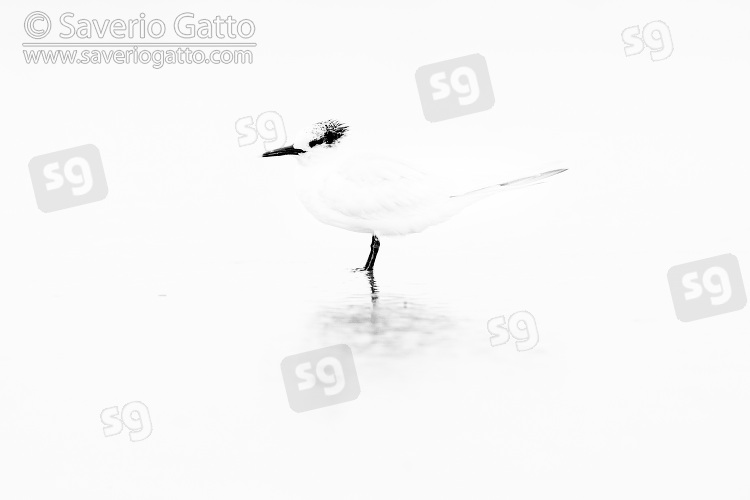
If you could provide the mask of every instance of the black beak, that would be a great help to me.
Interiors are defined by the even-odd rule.
[[[292,145],[273,150],[263,153],[262,157],[282,156],[287,155],[298,155],[305,152],[304,150],[297,149]]]

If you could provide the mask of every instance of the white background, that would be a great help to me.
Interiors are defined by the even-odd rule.
[[[748,498],[750,309],[683,324],[674,315],[666,274],[673,265],[733,252],[750,281],[748,174],[750,6],[743,2],[669,2],[648,0],[606,6],[599,2],[376,2],[180,2],[109,7],[93,2],[44,2],[6,7],[2,20],[4,166],[0,197],[0,497],[9,499],[322,498]],[[487,199],[439,227],[406,238],[384,238],[376,270],[381,309],[373,310],[366,278],[348,271],[366,259],[370,237],[322,225],[306,213],[292,190],[293,158],[260,159],[262,144],[238,148],[235,121],[269,110],[282,114],[289,134],[320,120],[336,118],[350,124],[352,139],[452,179],[458,192],[543,171],[547,162],[562,160],[570,170],[543,185]],[[21,52],[24,17],[32,10],[90,18],[160,17],[168,23],[182,12],[250,18],[257,25],[255,63],[249,66],[26,65]],[[352,402],[297,415],[288,407],[278,364],[284,356],[339,343],[353,347],[362,393]],[[37,209],[26,165],[33,156],[90,143],[101,149],[110,195],[100,202],[47,214]],[[496,102],[490,111],[437,123],[424,120],[413,75],[419,66],[476,52],[488,61]],[[528,309],[539,324],[540,343],[529,352],[489,345],[488,318]],[[99,415],[102,409],[138,400],[149,406],[154,431],[147,440],[131,444],[126,434],[104,438]],[[621,30],[659,19],[669,24],[675,51],[669,59],[652,63],[647,52],[625,58]]]

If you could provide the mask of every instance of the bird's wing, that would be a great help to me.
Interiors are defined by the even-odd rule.
[[[502,191],[529,186],[540,183],[550,177],[566,171],[568,169],[558,169],[498,184],[475,190],[459,195],[455,195],[451,196],[452,201],[460,204],[467,205],[491,195]]]
[[[438,180],[406,164],[384,158],[372,157],[352,159],[344,162],[326,177],[320,188],[320,197],[329,208],[345,216],[369,220],[380,220],[395,217],[407,217],[447,201],[449,195]]]

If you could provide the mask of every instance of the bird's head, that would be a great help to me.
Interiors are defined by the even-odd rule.
[[[297,135],[291,145],[266,152],[261,156],[265,157],[291,155],[298,155],[327,150],[335,148],[341,143],[341,139],[347,134],[348,126],[336,120],[327,120],[316,123],[309,129],[304,131]]]

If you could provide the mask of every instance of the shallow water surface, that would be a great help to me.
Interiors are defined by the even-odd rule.
[[[407,356],[417,350],[447,342],[459,332],[462,318],[446,304],[438,301],[425,291],[416,289],[409,294],[386,291],[380,288],[373,272],[357,272],[353,279],[360,282],[361,291],[349,294],[338,300],[321,300],[312,318],[308,318],[311,329],[315,331],[323,345],[346,343],[359,355],[374,355]]]

